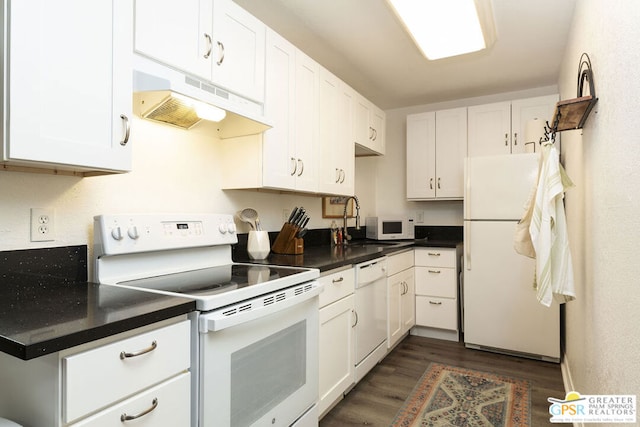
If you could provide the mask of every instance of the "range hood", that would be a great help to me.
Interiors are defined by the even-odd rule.
[[[263,104],[239,96],[233,93],[169,67],[138,55],[134,55],[133,88],[133,112],[143,118],[187,129],[197,125],[202,119],[216,122],[217,136],[222,139],[262,133],[272,126],[264,119]]]

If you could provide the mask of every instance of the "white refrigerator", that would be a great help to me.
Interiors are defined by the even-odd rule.
[[[512,154],[499,156],[471,157],[466,159],[465,170],[464,227],[463,324],[464,341],[467,347],[514,354],[557,362],[560,358],[560,311],[557,302],[548,308],[538,302],[533,287],[535,261],[517,253],[514,248],[515,226],[523,214],[525,205],[537,178],[538,164],[538,154]]]

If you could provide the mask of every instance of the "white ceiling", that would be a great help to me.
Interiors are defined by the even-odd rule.
[[[547,86],[556,84],[576,0],[492,0],[497,32],[497,42],[487,51],[429,62],[423,57],[396,19],[384,0],[234,0],[240,5],[383,109],[389,109]]]

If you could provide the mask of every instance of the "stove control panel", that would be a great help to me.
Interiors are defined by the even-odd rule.
[[[178,249],[194,247],[226,245],[237,243],[236,227],[232,215],[222,214],[111,214],[94,216],[94,243],[96,256],[103,255],[110,255]]]

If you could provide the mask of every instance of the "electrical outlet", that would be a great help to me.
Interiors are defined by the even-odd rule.
[[[37,208],[31,208],[31,242],[48,241],[55,241],[55,212],[53,209]]]
[[[283,208],[282,215],[282,220],[283,222],[287,222],[288,219],[291,211],[291,209]]]
[[[424,222],[424,211],[420,210],[416,212],[416,223],[421,224],[425,223]]]

